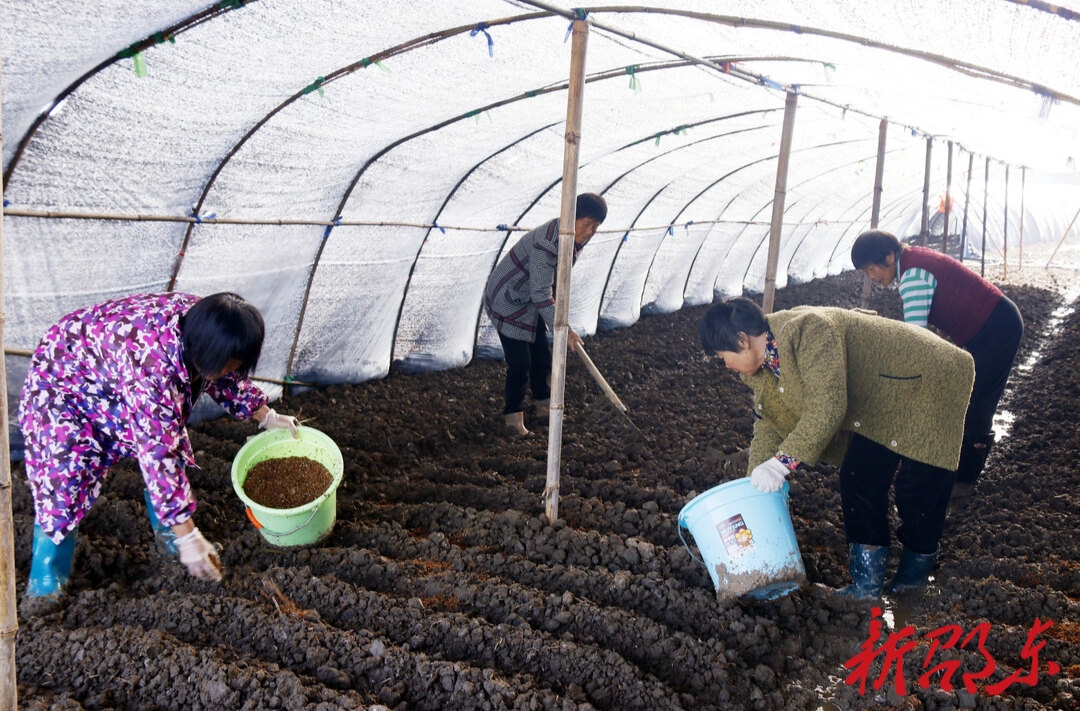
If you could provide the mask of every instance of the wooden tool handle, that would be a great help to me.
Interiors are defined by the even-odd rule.
[[[595,365],[584,349],[580,341],[574,349],[579,356],[586,367],[590,374],[604,392],[607,397],[616,408],[623,412],[628,410],[618,397]]]

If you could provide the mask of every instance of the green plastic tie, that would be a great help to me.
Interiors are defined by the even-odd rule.
[[[283,377],[283,381],[288,384],[295,382],[294,380],[295,379],[290,376],[287,375]]]
[[[842,111],[842,121],[846,120],[846,116],[848,109],[846,106]]]
[[[133,57],[136,76],[140,78],[144,78],[148,76],[145,60],[142,52],[136,52]]]
[[[833,77],[833,73],[836,69],[836,65],[832,63],[825,63],[823,66],[826,80],[831,81]]]
[[[138,47],[138,42],[118,52],[116,56],[121,59],[131,58],[141,51]]]
[[[175,44],[176,40],[175,35],[165,35],[160,32],[154,34],[154,38],[157,44],[162,44],[167,41],[172,44]]]
[[[362,68],[366,68],[372,64],[372,60],[369,58],[365,58],[361,59],[360,64]]]
[[[636,94],[640,93],[642,89],[640,81],[636,76],[635,73],[639,67],[636,65],[630,65],[625,68],[626,74],[630,75],[630,87],[634,92]]]
[[[234,9],[239,9],[243,7],[246,1],[247,0],[223,0],[219,3],[219,7],[223,10]]]
[[[390,69],[383,65],[381,61],[377,61],[376,60],[375,65],[383,71],[388,74],[392,73]]]
[[[321,97],[324,95],[322,85],[325,81],[325,77],[318,77],[314,82],[301,90],[301,95],[307,95],[317,90]]]
[[[709,91],[708,95],[711,103],[715,102],[715,98],[713,93]]]
[[[1066,166],[1071,168],[1074,167],[1074,160],[1072,156],[1068,156],[1066,163]]]
[[[528,90],[524,92],[526,96],[532,98],[536,97],[539,93],[539,91],[537,90]]]
[[[656,135],[655,142],[655,146],[659,146],[662,134],[663,133],[657,133]]]

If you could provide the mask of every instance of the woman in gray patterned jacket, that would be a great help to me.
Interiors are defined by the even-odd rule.
[[[527,386],[531,388],[538,415],[547,416],[550,398],[551,353],[547,338],[547,329],[553,327],[555,314],[554,285],[558,260],[559,222],[556,218],[526,233],[495,267],[488,279],[484,295],[485,310],[496,326],[507,365],[504,417],[508,427],[522,436],[529,433],[524,424],[523,409]],[[573,261],[606,217],[607,207],[603,197],[592,192],[577,196]],[[571,350],[582,339],[571,329],[568,335],[568,346]]]

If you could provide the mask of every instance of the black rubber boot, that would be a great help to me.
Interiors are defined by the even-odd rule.
[[[953,500],[962,499],[969,495],[984,467],[991,449],[995,441],[995,436],[993,432],[985,434],[965,437],[962,447],[952,495]]]
[[[884,592],[888,594],[904,593],[925,586],[935,563],[940,547],[933,554],[919,554],[905,547],[902,551],[901,558],[895,576],[884,585]]]
[[[836,591],[838,595],[863,600],[870,600],[880,598],[882,591],[890,549],[886,546],[852,543],[850,547],[850,570],[854,583]]]

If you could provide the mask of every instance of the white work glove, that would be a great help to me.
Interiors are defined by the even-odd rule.
[[[198,529],[194,528],[190,533],[177,538],[175,542],[180,562],[186,567],[191,575],[202,580],[218,581],[222,580],[221,569],[222,565],[216,551],[215,547],[204,538]]]
[[[786,478],[790,471],[785,465],[776,458],[772,457],[755,467],[750,476],[752,486],[764,492],[769,493],[778,491],[782,488]]]
[[[297,421],[295,417],[286,415],[281,415],[271,408],[267,413],[263,420],[259,423],[259,428],[268,430],[275,429],[288,429],[294,438],[298,438],[297,425]]]

